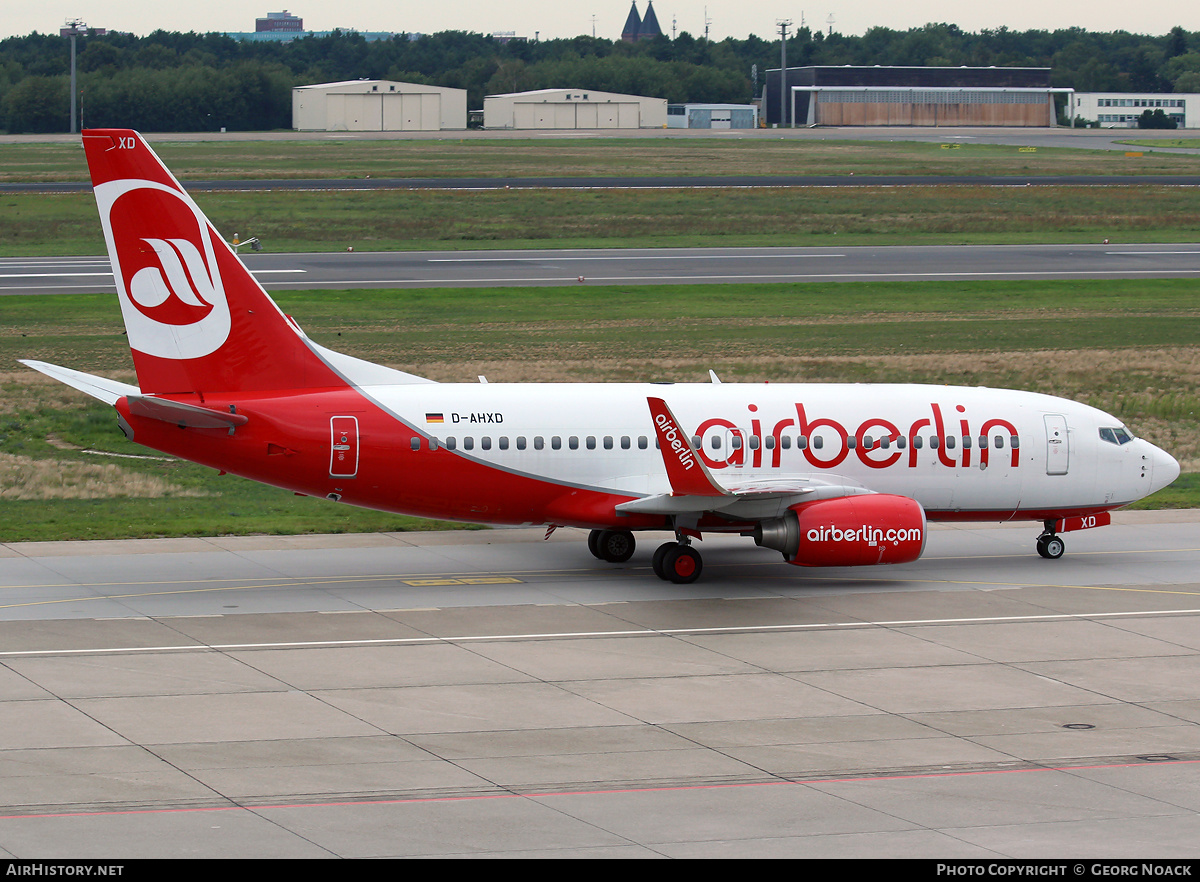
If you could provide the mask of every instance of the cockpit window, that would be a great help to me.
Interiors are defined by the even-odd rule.
[[[1128,443],[1133,440],[1133,436],[1123,427],[1103,427],[1099,429],[1100,439],[1116,445],[1122,445]]]

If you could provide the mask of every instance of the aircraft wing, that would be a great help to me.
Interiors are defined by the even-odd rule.
[[[617,512],[669,515],[699,514],[713,512],[737,519],[757,520],[781,516],[789,507],[803,501],[869,494],[875,492],[854,481],[834,475],[795,476],[788,479],[770,479],[730,483],[724,486],[717,482],[693,448],[690,440],[662,398],[647,397],[648,402],[671,487],[672,493],[650,496],[616,505]]]

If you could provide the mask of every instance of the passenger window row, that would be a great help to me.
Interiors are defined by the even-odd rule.
[[[628,436],[622,436],[618,439],[613,436],[586,436],[582,439],[578,436],[566,436],[565,449],[576,450],[582,446],[589,450],[601,449],[610,450],[618,447],[624,450],[632,449],[634,445],[641,450],[649,449],[649,440],[647,436],[638,436],[636,440]],[[428,448],[432,450],[442,446],[450,450],[461,449],[467,451],[478,449],[486,451],[495,449],[510,450],[510,437],[504,435],[494,439],[490,436],[483,436],[478,439],[471,435],[459,439],[453,435],[440,440],[434,437],[427,438]],[[518,450],[527,450],[530,446],[535,450],[551,449],[559,450],[564,448],[564,437],[555,435],[548,438],[533,436],[531,446],[526,436],[516,436],[511,446]],[[411,449],[415,451],[421,449],[421,438],[413,437],[410,441]]]
[[[649,437],[613,436],[572,436],[565,437],[565,447],[569,450],[586,449],[632,449],[635,443],[638,450],[646,450],[649,446]],[[977,444],[980,449],[988,448],[1003,449],[1006,445],[1014,449],[1019,449],[1019,436],[991,436],[945,436],[945,449],[955,449],[960,442],[963,449],[970,449]],[[440,445],[450,450],[476,450],[477,438],[449,436],[443,439],[432,437],[427,438],[427,448],[435,451]],[[908,440],[905,436],[876,438],[867,434],[862,440],[863,450],[907,449]],[[564,448],[564,436],[551,436],[547,439],[540,435],[532,437],[532,450],[560,450]],[[481,436],[478,440],[478,450],[489,451],[495,447],[500,450],[510,450],[510,437]],[[776,437],[750,435],[746,445],[752,450],[764,449],[773,450],[776,446]],[[811,436],[797,435],[794,439],[796,449],[807,449],[810,443],[813,449],[824,449],[824,438],[820,435]],[[928,440],[918,435],[911,438],[913,449],[926,447],[937,450],[943,440],[937,435],[928,436]],[[726,445],[723,435],[712,435],[709,440],[710,450],[721,450]],[[741,435],[729,435],[728,445],[731,450],[739,450],[744,446]],[[527,450],[530,445],[526,436],[515,436],[512,446],[519,450]],[[780,449],[792,449],[794,436],[784,435],[778,439]],[[413,452],[422,448],[421,438],[415,436],[409,441]],[[846,438],[846,448],[856,449],[859,441],[854,435]],[[693,448],[700,449],[702,439],[698,436],[692,436]],[[660,446],[655,437],[654,445],[656,449]]]

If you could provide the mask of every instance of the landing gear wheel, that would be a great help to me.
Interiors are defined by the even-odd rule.
[[[632,532],[625,530],[602,530],[596,538],[595,543],[596,549],[593,553],[602,560],[614,563],[620,563],[630,560],[635,550],[636,544]],[[593,542],[589,535],[589,550]]]
[[[665,568],[665,559],[667,554],[675,548],[678,547],[678,543],[672,542],[668,542],[658,547],[653,555],[652,564],[652,569],[656,576],[665,581],[669,580],[669,576]]]
[[[1037,550],[1040,556],[1046,559],[1056,560],[1062,557],[1065,551],[1065,545],[1062,539],[1056,535],[1050,534],[1044,534],[1037,539]]]
[[[598,559],[603,559],[599,549],[598,541],[601,535],[604,531],[594,529],[589,532],[587,543],[589,552]]]
[[[702,561],[699,552],[690,546],[675,544],[665,553],[662,563],[662,567],[668,580],[676,584],[689,584],[697,580],[702,570]]]

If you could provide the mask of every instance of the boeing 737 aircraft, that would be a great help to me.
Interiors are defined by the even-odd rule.
[[[230,473],[336,502],[421,516],[498,524],[568,525],[590,529],[589,550],[603,561],[629,560],[636,530],[672,530],[676,538],[654,552],[653,569],[663,579],[685,584],[699,577],[702,559],[691,542],[710,532],[742,534],[799,566],[842,566],[910,562],[922,555],[928,521],[1041,521],[1037,551],[1050,560],[1063,555],[1062,532],[1108,524],[1108,512],[1153,493],[1176,479],[1180,467],[1169,454],[1131,434],[1117,418],[1091,407],[1037,393],[947,386],[721,384],[714,374],[707,384],[443,384],[331,351],[308,338],[293,319],[280,311],[139,134],[125,130],[90,130],[82,135],[139,385],[134,386],[39,362],[24,363],[114,406],[124,435],[140,444]]]

